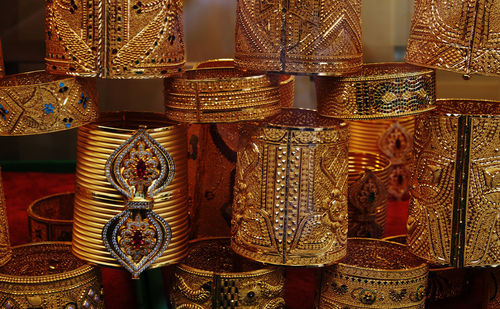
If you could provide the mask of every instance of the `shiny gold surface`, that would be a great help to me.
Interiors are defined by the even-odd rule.
[[[416,122],[415,149],[415,168],[411,183],[411,196],[408,223],[408,245],[411,252],[436,264],[450,265],[455,267],[499,265],[500,261],[499,249],[500,243],[497,218],[500,214],[498,174],[500,170],[499,142],[500,138],[500,102],[462,99],[438,99],[436,110],[426,115],[418,116]]]
[[[281,113],[272,117],[246,137],[249,141],[238,152],[238,157],[232,219],[232,247],[235,252],[251,259],[272,264],[295,266],[331,264],[345,255],[347,235],[347,182],[348,160],[347,147],[348,129],[346,124],[340,120],[322,117],[312,110],[283,109]]]
[[[188,256],[182,264],[177,265],[174,271],[174,282],[171,289],[171,299],[175,308],[193,308],[198,309],[209,308],[262,308],[271,309],[284,307],[284,290],[285,280],[283,268],[265,266],[238,256],[231,250],[229,238],[207,238],[191,241]]]
[[[397,243],[380,240],[363,238],[349,238],[346,257],[338,264],[324,269],[321,284],[320,308],[333,308],[337,309],[348,308],[425,308],[425,295],[427,284],[428,267],[423,261],[409,253],[405,246]]]
[[[0,169],[0,266],[8,262],[11,258],[12,254],[12,250],[10,245],[9,234],[8,221],[6,207],[5,199],[3,189],[2,179],[1,172],[1,166]]]
[[[55,0],[46,2],[46,70],[53,74],[65,74],[89,77],[122,78],[162,78],[182,71],[184,64],[184,44],[182,20],[182,0],[138,1],[129,1],[125,2],[118,0],[96,1],[77,0],[71,1]]]

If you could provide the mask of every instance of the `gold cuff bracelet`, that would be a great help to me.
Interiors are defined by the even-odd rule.
[[[29,232],[31,237],[31,242],[54,241],[71,241],[73,212],[74,193],[67,193],[57,194],[44,197],[35,201],[29,206],[27,211]]]

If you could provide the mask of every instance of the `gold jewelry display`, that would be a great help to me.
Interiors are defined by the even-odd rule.
[[[421,66],[432,67],[462,73],[468,75],[474,73],[500,76],[500,64],[498,60],[500,56],[500,20],[498,16],[500,9],[500,5],[497,1],[485,0],[453,0],[449,1],[429,0],[416,0],[414,12],[406,54],[406,62]]]
[[[73,224],[73,213],[74,193],[70,192],[66,193],[51,195],[37,200],[30,204],[27,211],[29,232],[31,237],[31,242],[52,241],[71,241],[72,228]]]
[[[349,152],[349,159],[348,188],[348,216],[349,220],[348,237],[360,237],[381,238],[384,234],[386,217],[387,199],[387,189],[389,178],[389,168],[391,164],[388,159],[377,154],[371,153]]]
[[[161,114],[124,112],[103,114],[98,123],[82,127],[78,133],[76,183],[73,236],[73,252],[79,257],[87,261],[106,266],[124,266],[136,279],[142,271],[149,267],[157,267],[178,262],[186,255],[189,230],[187,207],[187,159],[186,126],[170,122]]]
[[[65,74],[89,77],[120,78],[162,78],[182,71],[185,63],[182,18],[182,0],[168,0],[146,1],[133,0],[129,1],[112,0],[102,1],[72,0],[53,0],[46,3],[46,70],[53,74]]]
[[[424,112],[432,109],[435,103],[435,70],[418,67],[403,63],[374,63],[363,65],[362,69],[355,73],[339,77],[319,77],[315,78],[318,112],[324,116],[349,119],[372,119],[407,116]]]
[[[104,308],[104,302],[102,292],[101,275],[99,269],[78,259],[71,254],[71,244],[64,242],[46,242],[44,243],[35,243],[13,247],[13,257],[11,261],[0,268],[0,307],[16,309],[29,308],[40,308],[44,309],[59,308],[69,309],[86,308],[92,308],[99,309]]]
[[[419,115],[416,120],[415,151],[415,168],[411,183],[411,197],[408,222],[408,247],[411,252],[433,263],[457,267],[476,266],[490,266],[500,264],[500,243],[497,219],[500,215],[499,185],[500,157],[499,147],[500,135],[500,102],[496,101],[455,99],[445,99],[437,101],[437,109],[426,115]]]
[[[387,157],[391,160],[391,165],[389,168],[389,183],[387,189],[389,194],[393,197],[399,199],[404,198],[407,194],[410,175],[410,165],[413,148],[413,141],[415,116],[408,116],[395,119],[386,119],[364,120],[349,121],[350,138],[349,141],[349,151],[354,152],[367,152],[378,153]]]
[[[279,79],[265,74],[257,75],[237,70],[236,68],[207,68],[187,70],[182,77],[165,80],[165,104],[166,114],[170,119],[181,122],[215,123],[226,122],[232,122],[261,119],[277,113],[280,109],[280,102]]]
[[[175,308],[207,309],[216,308],[251,308],[266,309],[285,308],[284,293],[285,280],[283,268],[267,266],[245,259],[232,252],[229,238],[205,238],[192,241],[187,258],[180,264],[175,267],[174,274],[174,281],[171,291],[171,300]]]
[[[1,171],[1,166],[0,169],[0,266],[5,264],[11,259],[12,253],[9,237],[8,219],[7,216],[6,205],[4,196],[2,180]]]
[[[272,0],[263,2],[255,0],[238,0],[236,22],[236,42],[235,63],[236,67],[256,71],[269,71],[302,74],[343,74],[357,71],[361,68],[362,60],[361,19],[361,1],[357,0],[340,1],[336,0],[329,1],[325,0],[317,1],[310,0],[299,1]]]
[[[347,256],[338,264],[324,269],[322,275],[320,303],[319,308],[382,308],[386,309],[393,308],[425,308],[425,299],[427,284],[428,267],[426,263],[409,253],[405,246],[397,243],[374,239],[358,238],[349,238],[347,248]]]
[[[25,135],[46,133],[74,128],[96,120],[98,116],[98,110],[95,80],[62,76],[51,75],[42,71],[32,72],[6,76],[0,80],[0,135]]]
[[[348,126],[340,120],[319,116],[315,111],[295,109],[283,109],[281,113],[268,119],[248,137],[249,142],[238,151],[235,191],[232,214],[232,247],[235,252],[250,259],[271,264],[294,266],[318,266],[334,263],[345,255],[347,236],[347,187],[348,155],[347,150]]]

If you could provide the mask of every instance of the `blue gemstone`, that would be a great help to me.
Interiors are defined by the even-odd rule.
[[[71,124],[69,123],[65,123],[66,128],[70,128]]]
[[[64,87],[64,83],[60,82],[59,85],[61,88]]]

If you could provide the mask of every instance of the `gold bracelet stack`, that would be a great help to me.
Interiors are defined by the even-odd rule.
[[[389,168],[391,163],[388,159],[377,154],[371,153],[349,152],[348,197],[348,216],[349,220],[348,237],[358,237],[381,238],[384,234],[386,217],[387,199],[387,188],[389,180]]]
[[[415,7],[406,54],[406,62],[422,66],[431,67],[462,73],[468,75],[474,73],[496,76],[500,75],[500,64],[498,60],[500,56],[500,21],[498,17],[500,6],[496,1],[491,2],[487,0],[454,0],[445,2],[433,0],[416,0]]]
[[[262,3],[256,0],[238,0],[236,22],[236,42],[235,63],[238,68],[256,71],[269,71],[302,74],[333,74],[338,75],[357,71],[361,68],[362,60],[361,19],[361,1],[357,0],[334,1],[319,1],[307,0],[296,3],[280,0],[273,0]]]
[[[319,308],[382,308],[386,309],[393,308],[425,308],[425,297],[427,285],[428,268],[426,263],[409,253],[405,246],[400,244],[376,239],[349,238],[347,256],[338,264],[323,270]]]
[[[215,123],[226,122],[233,122],[262,119],[277,113],[280,109],[280,101],[279,82],[278,78],[263,74],[257,75],[232,68],[203,68],[186,71],[182,77],[165,80],[165,104],[166,114],[170,119],[181,122]]]
[[[5,264],[11,259],[12,253],[9,237],[8,219],[7,216],[6,206],[3,189],[2,179],[1,172],[1,167],[0,170],[0,266]]]
[[[16,309],[25,308],[62,308],[66,309],[89,308],[99,309],[104,308],[104,302],[102,292],[101,275],[99,269],[78,259],[71,254],[71,244],[63,242],[48,242],[44,243],[35,243],[13,247],[13,258],[9,263],[0,268],[0,307]]]
[[[147,267],[157,267],[178,262],[186,255],[189,226],[187,211],[187,157],[186,126],[170,122],[162,114],[124,112],[104,114],[98,122],[81,128],[78,133],[77,162],[73,238],[73,252],[79,257],[87,261],[106,266],[123,266],[136,277]]]
[[[0,79],[0,135],[22,135],[46,133],[74,128],[96,120],[98,116],[98,110],[95,80],[51,75],[41,71],[5,76],[7,77]]]
[[[350,136],[349,143],[349,151],[354,152],[367,152],[378,153],[389,158],[391,162],[389,170],[389,184],[387,188],[389,194],[393,197],[400,199],[404,198],[407,194],[410,175],[410,166],[413,148],[413,140],[415,116],[408,116],[395,119],[383,119],[369,120],[349,121]]]
[[[184,49],[182,19],[182,0],[156,1],[142,1],[136,0],[126,1],[110,0],[104,1],[68,0],[53,0],[46,3],[46,70],[53,74],[65,74],[88,77],[123,78],[162,78],[182,71],[184,64]]]
[[[435,101],[435,70],[418,67],[403,63],[375,63],[373,64],[365,64],[361,70],[355,73],[339,77],[319,77],[315,79],[317,98],[318,111],[321,115],[325,116],[357,120],[398,117],[421,113],[433,108]]]
[[[242,258],[234,253],[230,247],[230,240],[226,238],[206,238],[192,241],[187,258],[174,269],[174,281],[171,291],[171,299],[175,308],[193,308],[197,309],[224,308],[266,308],[271,309],[284,308],[284,288],[285,284],[284,269],[276,267],[267,266]]]
[[[410,205],[408,223],[408,245],[411,252],[433,263],[457,267],[476,266],[491,266],[500,264],[500,244],[498,226],[498,218],[500,214],[499,186],[500,156],[499,150],[500,132],[500,102],[495,101],[456,99],[447,99],[437,101],[437,109],[427,115],[419,115],[416,120],[415,151],[415,169],[412,177],[411,190],[412,199]]]
[[[295,109],[283,109],[281,113],[266,120],[249,139],[249,143],[238,151],[238,158],[235,185],[235,194],[232,213],[232,247],[235,252],[250,259],[271,264],[294,266],[318,266],[334,263],[345,255],[347,236],[347,187],[348,155],[347,150],[348,126],[340,120],[319,116],[315,111]]]
[[[51,195],[37,200],[30,204],[27,211],[29,232],[32,242],[55,241],[71,241],[73,221],[73,213],[74,193],[66,193]]]

